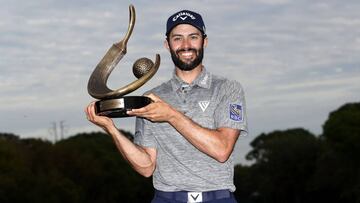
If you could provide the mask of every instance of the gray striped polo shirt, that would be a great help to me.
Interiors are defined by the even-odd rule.
[[[153,183],[155,188],[162,191],[207,191],[223,189],[236,190],[233,181],[234,166],[232,153],[227,162],[221,163],[200,151],[190,143],[169,124],[166,122],[154,122],[141,118],[137,118],[134,142],[138,145],[157,149],[156,168],[153,175]],[[148,93],[153,93],[201,126],[210,129],[216,129],[222,127],[237,129],[241,130],[241,135],[247,134],[247,124],[244,93],[240,83],[210,74],[204,67],[202,72],[191,84],[187,84],[174,74],[172,79],[149,91]]]

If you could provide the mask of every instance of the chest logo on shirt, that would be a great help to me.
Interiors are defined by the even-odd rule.
[[[243,121],[243,109],[242,104],[230,104],[230,119],[234,120],[235,121]]]
[[[208,101],[199,101],[198,103],[203,112],[205,112],[205,111],[209,105],[211,103]]]

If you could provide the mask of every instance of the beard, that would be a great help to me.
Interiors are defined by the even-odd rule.
[[[175,66],[184,71],[191,71],[201,63],[203,59],[203,52],[204,48],[202,45],[201,48],[198,50],[193,48],[185,49],[181,49],[174,51],[174,50],[170,48],[171,57]],[[196,57],[194,60],[187,62],[181,60],[179,56],[179,53],[183,51],[192,51],[196,53]]]

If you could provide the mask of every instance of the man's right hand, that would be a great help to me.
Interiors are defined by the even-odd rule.
[[[88,120],[98,126],[102,128],[106,131],[108,131],[109,128],[114,126],[113,120],[110,118],[104,116],[100,116],[96,115],[95,110],[95,102],[96,101],[92,102],[85,108],[85,112]]]

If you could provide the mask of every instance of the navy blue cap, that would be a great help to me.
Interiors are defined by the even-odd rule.
[[[197,28],[198,29],[205,35],[206,30],[205,25],[201,16],[201,15],[195,12],[187,10],[183,10],[176,13],[169,17],[167,21],[166,32],[166,36],[168,36],[168,35],[174,27],[180,24],[189,24]]]

